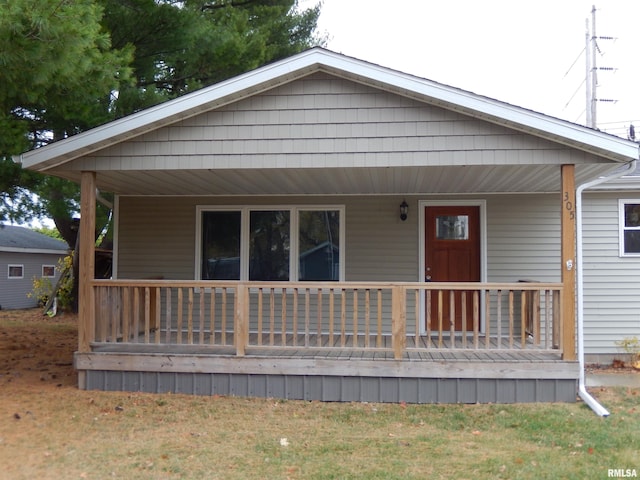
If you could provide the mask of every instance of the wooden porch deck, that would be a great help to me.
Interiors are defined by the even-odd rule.
[[[329,285],[140,281],[95,281],[96,300],[90,338],[74,359],[82,388],[90,389],[251,396],[311,400],[428,403],[503,403],[544,401],[575,401],[579,371],[577,362],[563,357],[560,288],[557,284],[341,284]],[[458,332],[453,326],[456,310],[472,317],[472,328]],[[430,301],[441,307],[448,297],[449,318],[440,313],[430,318]],[[471,311],[465,309],[465,294],[474,300]],[[415,335],[426,324],[426,334]],[[426,311],[426,322],[419,314]]]
[[[523,346],[517,341],[512,341],[507,338],[479,337],[475,343],[472,334],[464,338],[458,334],[453,340],[449,337],[427,336],[406,336],[406,344],[402,360],[413,361],[474,361],[553,362],[562,361],[562,354],[556,349],[546,349],[530,341]],[[329,358],[346,360],[355,359],[374,359],[385,360],[394,359],[392,337],[388,335],[370,337],[369,341],[359,335],[355,345],[353,335],[348,336],[343,340],[327,334],[321,335],[287,334],[285,339],[270,345],[271,337],[267,334],[250,333],[249,343],[245,350],[245,356],[255,356],[291,358]],[[138,337],[137,341],[92,343],[92,351],[98,353],[105,352],[214,355],[236,356],[235,340],[233,332],[226,332],[223,344],[221,332],[217,332],[212,340],[209,333],[203,334],[196,343],[177,343],[177,332],[172,332],[168,342],[166,335],[162,332],[152,332],[148,342],[144,342],[144,337]],[[163,338],[163,343],[155,342],[157,333]]]

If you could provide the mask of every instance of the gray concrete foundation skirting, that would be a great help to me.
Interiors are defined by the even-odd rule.
[[[89,370],[85,372],[85,388],[89,390],[120,391],[132,391],[154,393],[176,393],[183,394],[273,398],[310,401],[414,403],[418,404],[441,403],[519,403],[542,402],[576,402],[577,381],[573,379],[430,378],[352,377],[348,376],[306,375],[276,375],[221,373],[142,372]]]

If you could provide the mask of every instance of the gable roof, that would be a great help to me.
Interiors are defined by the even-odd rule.
[[[359,60],[316,47],[294,56],[262,67],[214,85],[210,86],[38,149],[22,154],[20,158],[24,167],[40,171],[45,171],[57,165],[97,150],[176,122],[302,77],[317,71],[323,71],[423,101],[523,132],[528,133],[588,152],[622,162],[638,158],[638,145],[631,141],[463,90]]]
[[[67,244],[64,242],[26,228],[17,226],[0,224],[0,251],[6,252],[39,253],[66,254],[69,250]]]
[[[319,48],[315,48],[57,142],[22,154],[20,160],[24,167],[78,181],[81,170],[96,170],[98,187],[115,193],[128,194],[209,195],[383,193],[459,193],[511,191],[545,192],[556,191],[559,185],[555,168],[561,163],[574,163],[582,167],[575,172],[578,183],[592,179],[638,157],[638,145],[628,140],[486,97]],[[394,152],[403,155],[401,162],[391,163],[389,152],[381,152],[378,156],[368,155],[366,151],[350,151],[350,165],[336,156],[334,163],[313,161],[304,151],[289,152],[291,161],[276,155],[271,163],[264,162],[262,158],[238,155],[232,160],[224,158],[216,163],[215,154],[208,152],[188,164],[181,163],[180,151],[158,159],[152,170],[147,170],[136,156],[113,157],[127,141],[153,135],[164,127],[169,128],[193,117],[224,108],[302,79],[309,78],[315,74],[326,75],[413,101],[428,107],[438,108],[530,136],[570,153],[563,158],[550,156],[533,166],[503,154],[492,166],[483,160],[470,165],[463,150],[456,158],[456,163],[438,183],[434,168],[453,166],[440,159],[428,165],[424,163],[426,150],[415,152]],[[323,167],[341,168],[341,184],[335,184],[336,176]],[[398,167],[392,179],[384,169],[390,166]],[[257,172],[264,181],[257,183],[253,171]],[[108,150],[112,157],[100,157]]]

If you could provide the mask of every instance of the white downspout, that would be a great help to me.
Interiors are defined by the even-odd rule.
[[[582,194],[584,190],[606,182],[613,179],[621,177],[635,170],[637,160],[633,160],[628,164],[628,168],[621,172],[617,172],[608,176],[599,178],[583,184],[578,187],[576,191],[576,206],[577,216],[576,221],[577,239],[576,251],[577,275],[576,281],[577,289],[577,346],[580,370],[579,379],[579,397],[598,415],[604,417],[609,416],[609,412],[600,404],[587,392],[585,384],[584,337],[583,339],[584,327],[584,308],[583,304],[584,294],[583,263],[582,200]]]

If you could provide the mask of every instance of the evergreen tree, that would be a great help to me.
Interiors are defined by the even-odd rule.
[[[28,149],[84,131],[90,128],[288,56],[325,41],[314,34],[321,4],[300,12],[295,0],[0,0],[0,66],[0,135],[0,220],[24,221],[38,216],[52,218],[64,239],[73,247],[75,236],[73,217],[78,212],[79,186],[58,178],[44,177],[20,169],[10,157]],[[98,212],[106,223],[109,211],[100,206]]]

